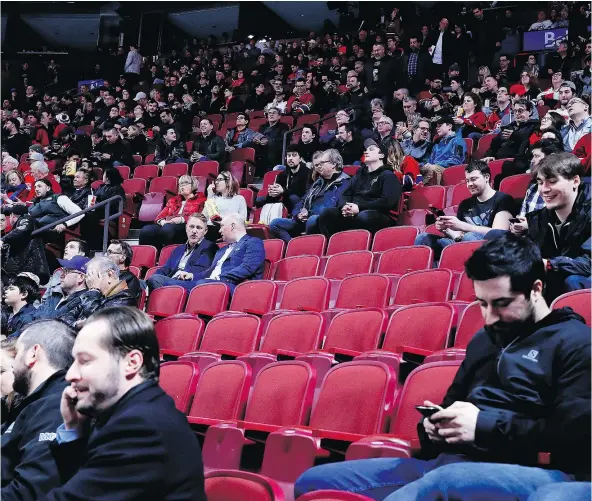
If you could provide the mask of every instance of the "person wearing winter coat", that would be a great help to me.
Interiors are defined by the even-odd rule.
[[[466,144],[461,135],[460,130],[455,133],[453,129],[454,125],[452,117],[445,116],[436,121],[437,132],[441,139],[434,144],[427,162],[420,166],[420,170],[423,176],[423,181],[425,185],[436,184],[440,184],[442,175],[445,168],[452,166],[464,164],[467,152]]]
[[[334,149],[329,149],[325,151],[318,151],[313,156],[313,164],[315,179],[304,195],[294,207],[289,218],[279,218],[272,220],[269,226],[271,233],[286,242],[299,235],[303,232],[307,234],[315,234],[320,233],[318,222],[320,214],[326,209],[337,207],[341,194],[350,184],[350,176],[342,172],[343,166],[343,160],[338,151]]]
[[[394,225],[394,221],[390,215],[390,211],[395,210],[398,206],[401,193],[401,186],[397,177],[389,166],[385,164],[386,156],[375,141],[368,138],[364,143],[365,151],[365,163],[352,179],[350,185],[341,195],[337,207],[324,209],[319,218],[319,224],[320,232],[328,238],[335,233],[351,229],[365,229],[373,233],[383,228]]]

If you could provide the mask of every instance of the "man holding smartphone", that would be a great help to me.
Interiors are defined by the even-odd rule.
[[[439,408],[429,417],[422,417],[417,427],[422,451],[411,460],[387,457],[327,464],[310,469],[295,482],[295,497],[320,489],[344,490],[386,501],[468,500],[525,500],[541,486],[587,478],[590,472],[591,384],[591,352],[590,331],[582,317],[568,308],[551,310],[543,297],[546,275],[540,251],[531,240],[507,234],[478,248],[465,264],[465,271],[473,282],[486,327],[477,332],[467,347],[466,355],[440,407],[429,401],[416,403]],[[538,468],[538,452],[550,452],[549,468]]]

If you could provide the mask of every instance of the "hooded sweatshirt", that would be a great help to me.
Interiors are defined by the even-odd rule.
[[[401,194],[401,186],[399,181],[391,169],[387,166],[383,166],[372,172],[369,171],[367,166],[363,165],[352,179],[350,185],[345,190],[341,196],[337,207],[341,208],[347,203],[353,203],[357,205],[360,211],[369,210],[375,210],[386,213],[397,208],[398,206]]]

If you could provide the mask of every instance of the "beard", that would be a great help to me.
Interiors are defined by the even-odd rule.
[[[102,387],[97,389],[90,389],[85,383],[76,385],[77,391],[84,391],[88,392],[86,396],[85,400],[77,400],[76,410],[81,414],[92,417],[96,417],[109,408],[116,402],[110,402],[118,393],[120,388],[119,379],[119,374],[118,365],[113,365],[101,381]]]
[[[30,392],[31,380],[31,372],[26,369],[22,370],[14,366],[13,371],[14,380],[13,385],[13,390],[23,396],[27,396]]]
[[[485,329],[504,345],[510,342],[518,336],[522,336],[530,332],[535,324],[534,307],[531,303],[529,303],[526,314],[522,319],[509,322],[505,322],[501,320],[493,324],[485,326]]]

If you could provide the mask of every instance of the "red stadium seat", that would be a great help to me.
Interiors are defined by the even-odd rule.
[[[262,343],[259,351],[265,353],[276,355],[278,354],[296,356],[300,354],[315,350],[319,348],[325,326],[323,316],[319,313],[310,311],[306,312],[301,311],[299,312],[286,312],[272,318],[266,327]]]
[[[473,283],[471,279],[470,280],[464,271],[459,278],[459,282],[454,299],[457,301],[473,302],[476,298]]]
[[[143,178],[132,178],[130,179],[125,179],[122,184],[122,188],[124,189],[125,193],[133,195],[137,193],[142,194],[142,195],[146,193],[147,181]]]
[[[165,193],[152,193],[146,193],[142,201],[138,215],[138,220],[142,222],[148,222],[153,223],[158,215],[162,210],[165,198]]]
[[[155,272],[161,268],[161,266],[156,266],[149,268],[146,272],[146,273],[143,279],[147,281],[151,276],[155,274]]]
[[[178,314],[182,312],[187,298],[187,292],[182,286],[165,286],[151,291],[146,309],[146,313],[154,317],[167,317]]]
[[[161,387],[167,394],[173,398],[176,408],[185,414],[188,412],[197,383],[199,376],[199,371],[195,365],[188,361],[175,361],[161,364],[160,369],[159,383]]]
[[[120,173],[123,179],[129,179],[130,177],[130,167],[126,166],[117,166],[116,168]],[[102,176],[99,177],[102,178]]]
[[[592,327],[592,289],[584,289],[582,290],[572,291],[564,294],[555,299],[551,304],[551,308],[556,309],[567,307],[571,307],[573,310],[584,318],[587,325]]]
[[[472,196],[465,182],[456,185],[451,188],[451,195],[450,199],[449,206],[454,206],[459,204],[464,200]]]
[[[134,166],[136,167],[142,164],[143,160],[142,156],[140,155],[134,154],[136,155],[132,155],[132,157],[134,161]]]
[[[314,311],[322,311],[328,307],[329,299],[329,291],[330,283],[325,277],[304,277],[302,278],[297,278],[286,283],[283,293],[279,308],[283,310]]]
[[[295,256],[308,255],[322,256],[326,242],[325,236],[320,234],[313,234],[309,235],[305,235],[293,238],[288,243],[285,256],[286,258]]]
[[[160,254],[158,258],[158,265],[160,266],[164,266],[166,262],[172,254],[174,250],[182,245],[183,244],[172,244],[164,247],[160,252]]]
[[[464,139],[466,146],[467,152],[465,160],[466,164],[470,163],[473,153],[474,144],[472,139],[468,138]]]
[[[160,355],[170,355],[178,357],[186,353],[197,350],[201,340],[205,326],[203,320],[194,315],[182,314],[176,314],[160,320],[155,324],[155,330],[159,345]]]
[[[346,455],[347,460],[387,457],[396,457],[407,458],[411,457],[411,452],[419,448],[417,432],[417,425],[421,417],[415,407],[428,400],[436,404],[441,403],[458,370],[460,361],[450,361],[425,364],[417,368],[409,374],[400,395],[388,435],[378,435],[368,436],[352,444],[348,449]]]
[[[230,156],[230,160],[232,161],[255,162],[255,149],[248,147],[244,148],[237,148],[232,151]]]
[[[473,156],[474,159],[479,160],[485,157],[485,153],[489,150],[492,141],[498,134],[490,133],[492,134],[486,134],[481,137],[478,142],[477,148]]]
[[[223,122],[223,118],[221,114],[209,114],[205,116],[207,117],[205,118],[209,118],[211,121],[221,123]]]
[[[446,189],[442,186],[426,186],[414,190],[410,193],[406,208],[407,210],[426,209],[431,205],[435,207],[443,209],[445,205]]]
[[[145,268],[149,269],[156,265],[156,260],[157,250],[154,246],[146,245],[136,245],[132,246],[132,250],[133,254],[131,262],[131,266],[135,266],[141,268]]]
[[[141,165],[135,168],[133,175],[134,179],[145,179],[148,184],[152,179],[157,178],[159,173],[159,169],[157,165]]]
[[[442,175],[442,186],[452,186],[460,183],[465,181],[465,169],[467,166],[467,164],[462,164],[460,165],[452,166],[445,169]]]
[[[283,501],[286,499],[281,488],[278,483],[271,479],[258,474],[244,471],[234,470],[217,470],[213,471],[208,471],[205,475],[205,491],[208,501],[237,501],[241,500],[250,501]]]
[[[264,238],[262,239],[265,251],[265,260],[263,276],[264,279],[270,279],[275,265],[280,259],[282,259],[285,247],[285,242],[280,239],[274,239]],[[249,226],[246,231],[249,233]],[[265,230],[267,230],[267,226],[264,226]]]
[[[294,121],[293,117],[289,116],[283,116],[279,119],[281,123],[285,123],[290,129],[294,128]]]
[[[215,179],[219,172],[219,163],[216,161],[202,161],[193,164],[191,172],[191,175],[196,177],[201,176],[211,176],[211,180]]]
[[[310,114],[302,115],[298,117],[296,123],[296,127],[298,127],[315,122],[319,121],[321,119],[320,115],[312,113]]]
[[[348,276],[366,273],[370,273],[372,269],[373,257],[373,253],[366,250],[354,251],[337,253],[329,256],[323,276],[329,279],[340,280]]]
[[[257,197],[266,197],[268,194],[268,190],[269,186],[275,183],[278,176],[284,171],[277,170],[273,170],[265,173],[263,177],[263,181],[261,189],[257,194]]]
[[[500,184],[499,191],[511,195],[514,199],[518,200],[522,200],[525,195],[532,178],[531,174],[516,174],[503,179]]]
[[[191,152],[191,151],[193,147],[194,141],[190,140],[189,140],[185,142],[187,152]]]
[[[342,491],[332,490],[319,490],[317,491],[313,491],[298,497],[296,501],[373,501],[372,498],[367,497],[359,494]]]
[[[484,242],[484,240],[479,240],[477,241],[471,241],[454,243],[445,247],[442,252],[439,264],[439,268],[447,269],[458,272],[463,272],[465,263],[475,250],[481,246]]]
[[[513,158],[505,158],[501,159],[497,159],[487,163],[491,173],[490,185],[493,187],[495,178],[502,172],[502,167],[505,161],[513,161]]]
[[[147,154],[144,160],[145,165],[146,164],[151,164],[153,163],[155,158],[155,154]]]
[[[248,313],[260,316],[275,308],[277,292],[277,284],[272,281],[262,280],[253,280],[241,283],[236,288],[232,296],[229,311],[236,312]]]
[[[398,283],[397,287],[393,300],[393,305],[408,305],[416,303],[435,302],[444,302],[450,299],[452,290],[452,271],[445,269],[434,269],[411,272],[402,276]]]
[[[381,252],[399,247],[413,246],[419,232],[415,226],[395,226],[393,227],[385,228],[380,230],[375,234],[371,250],[374,252]]]
[[[351,177],[355,176],[360,168],[360,166],[356,165],[348,165],[343,167],[343,172]]]
[[[207,317],[212,317],[227,309],[230,295],[228,286],[224,282],[213,281],[213,283],[200,284],[193,288],[190,293],[185,308],[186,313],[194,314]]]
[[[433,250],[426,246],[411,246],[407,247],[400,247],[387,250],[380,255],[376,272],[384,274],[404,275],[406,273],[419,270],[426,270],[432,268],[433,258]]]
[[[245,199],[247,207],[249,211],[254,207],[255,197],[254,193],[253,192],[250,188],[240,188],[239,194]]]
[[[141,278],[141,269],[135,266],[129,266],[129,270],[132,274],[138,278]]]
[[[166,177],[158,177],[153,179],[150,183],[149,192],[156,193],[162,193],[166,195],[177,196],[177,178],[168,176]]]
[[[357,275],[345,278],[342,282],[335,303],[335,308],[365,308],[370,307],[383,308],[387,305],[390,292],[390,282],[387,276],[376,274],[367,274],[363,275]]]
[[[328,256],[339,253],[348,251],[363,250],[367,250],[369,249],[372,236],[370,232],[366,230],[349,230],[336,233],[330,237],[326,251],[326,255]]]
[[[314,276],[318,273],[320,259],[316,256],[296,256],[282,259],[275,264],[273,275],[273,280],[284,281],[292,280],[296,278]]]
[[[164,166],[161,174],[162,176],[179,177],[185,175],[187,175],[189,167],[187,163],[171,163]]]

